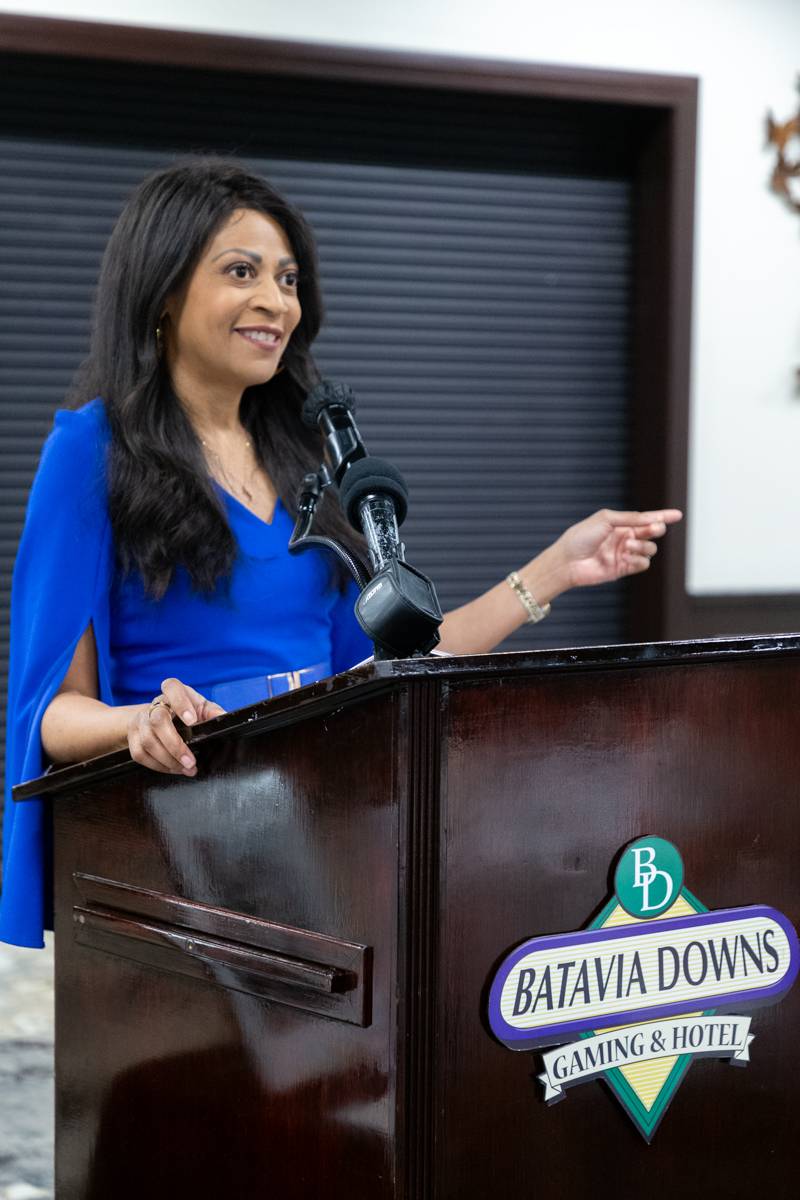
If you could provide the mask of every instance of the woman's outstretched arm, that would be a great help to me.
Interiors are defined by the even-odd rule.
[[[655,538],[662,537],[668,527],[681,519],[682,513],[674,508],[645,512],[620,512],[604,509],[567,529],[559,539],[517,571],[523,584],[542,608],[570,588],[608,582],[647,570],[657,549]],[[454,654],[486,653],[528,620],[525,609],[511,587],[503,580],[488,591],[459,608],[447,613],[441,628],[440,648]]]

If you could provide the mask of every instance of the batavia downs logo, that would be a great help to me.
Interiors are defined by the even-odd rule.
[[[796,979],[800,959],[797,934],[785,915],[763,905],[709,911],[683,884],[683,863],[676,847],[660,837],[644,837],[627,846],[620,857],[614,879],[615,893],[587,930],[530,939],[509,953],[490,984],[489,1019],[494,1035],[512,1050],[558,1047],[543,1053],[540,1080],[548,1104],[563,1099],[569,1087],[603,1077],[648,1143],[694,1058],[724,1057],[734,1064],[747,1065],[752,1040],[750,1016],[732,1015],[781,1000]]]

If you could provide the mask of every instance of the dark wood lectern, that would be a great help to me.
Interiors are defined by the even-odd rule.
[[[211,722],[192,737],[201,770],[194,780],[155,775],[118,753],[52,774],[20,792],[52,796],[56,852],[57,1193],[60,1200],[198,1200],[204,1198],[483,1200],[497,1196],[552,1198],[607,1196],[661,1198],[795,1196],[800,1128],[800,986],[758,1015],[750,1064],[739,1071],[716,1059],[695,1061],[649,1146],[605,1086],[598,1080],[570,1090],[565,1102],[548,1108],[537,1080],[538,1054],[510,1052],[487,1029],[487,986],[503,955],[527,937],[583,928],[611,890],[609,869],[619,848],[639,835],[657,834],[681,848],[689,888],[711,909],[765,902],[797,922],[800,911],[800,636],[378,663]]]

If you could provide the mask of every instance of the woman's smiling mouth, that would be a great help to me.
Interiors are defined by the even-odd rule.
[[[238,328],[234,331],[239,334],[252,344],[266,350],[273,350],[279,346],[282,338],[281,332],[276,330],[262,327],[256,328]]]

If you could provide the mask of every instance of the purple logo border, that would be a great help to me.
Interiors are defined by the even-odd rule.
[[[756,1007],[776,1001],[790,989],[800,970],[800,948],[795,928],[785,915],[765,904],[717,910],[696,915],[649,921],[608,929],[588,930],[531,938],[515,948],[498,968],[490,989],[488,1011],[490,1027],[498,1039],[511,1049],[529,1049],[537,1046],[566,1041],[582,1032],[691,1012],[700,1007],[729,1008],[743,1006]],[[783,929],[790,945],[790,960],[785,974],[770,988],[752,989],[707,997],[701,995],[654,1008],[633,1008],[612,1014],[524,1030],[509,1025],[502,1016],[500,1006],[502,991],[510,973],[520,960],[534,951],[637,937],[654,933],[713,925],[732,920],[747,920],[758,916],[768,917]]]

